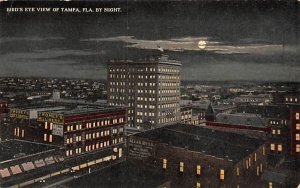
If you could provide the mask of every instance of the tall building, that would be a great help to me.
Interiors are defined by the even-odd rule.
[[[111,105],[119,105],[128,107],[128,126],[133,127],[147,129],[154,127],[162,126],[176,122],[180,120],[180,109],[179,105],[180,95],[180,75],[181,63],[173,60],[169,60],[168,56],[164,55],[160,57],[145,59],[136,61],[128,60],[111,60],[108,64],[108,103]]]

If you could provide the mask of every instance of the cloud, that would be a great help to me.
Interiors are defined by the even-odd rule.
[[[274,44],[266,42],[266,41],[250,39],[242,39],[234,43],[230,43],[225,41],[218,41],[214,39],[207,37],[190,37],[174,38],[166,40],[148,40],[138,39],[133,36],[115,36],[117,37],[101,38],[93,38],[80,40],[83,42],[122,42],[126,43],[126,47],[131,48],[144,49],[149,50],[153,50],[158,49],[158,46],[165,50],[172,51],[204,51],[216,53],[221,54],[243,54],[266,55],[273,55],[285,53],[292,53],[296,54],[298,49],[299,51],[299,46],[292,46],[280,44]],[[199,41],[204,41],[205,45],[200,48],[198,45]]]
[[[33,52],[23,53],[8,53],[0,56],[1,57],[0,62],[9,61],[24,61],[38,59],[52,59],[61,57],[66,56],[81,56],[100,55],[98,54],[102,55],[106,53],[106,51],[102,50],[98,52],[97,52],[90,50],[76,50],[58,49],[50,49],[46,50],[38,50]]]
[[[37,41],[52,40],[62,40],[65,38],[61,37],[0,37],[0,44],[6,43],[9,42],[24,41]]]

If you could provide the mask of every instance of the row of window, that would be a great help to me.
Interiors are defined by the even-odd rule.
[[[146,105],[141,104],[137,104],[137,108],[145,109],[149,109],[147,108],[151,109],[155,109],[155,105],[153,105],[149,104],[151,105],[144,104]]]
[[[160,102],[161,101],[178,101],[179,99],[179,97],[172,96],[168,97],[167,97],[162,96],[158,98]]]
[[[163,90],[159,90],[159,94],[173,94],[176,93],[174,94],[181,92],[177,89],[161,89]]]
[[[159,104],[158,106],[159,110],[161,108],[175,108],[179,106],[179,104],[177,103],[169,103],[167,104]]]
[[[296,97],[286,97],[285,100],[285,102],[293,102],[297,103],[298,102],[298,98]]]
[[[25,132],[24,129],[20,129],[19,127],[15,128],[14,129],[14,135],[18,137],[24,137],[25,136]]]
[[[219,173],[220,177],[219,175],[220,180],[224,180],[225,178],[225,171],[224,169],[220,169],[220,175]],[[184,171],[184,162],[179,162],[179,172],[183,173]],[[199,175],[197,176],[201,175],[201,165],[196,165],[196,175]],[[168,162],[167,159],[163,159],[162,167],[163,169],[167,169]]]
[[[180,83],[178,82],[174,83],[164,82],[159,82],[159,86],[168,87],[176,87],[180,86]]]
[[[281,134],[281,130],[279,129],[275,130],[277,129],[272,129],[272,134],[274,135],[278,134],[276,135],[280,135]]]
[[[149,86],[147,85],[151,86],[155,86],[156,84],[157,83],[153,83],[149,82],[151,83],[145,82],[138,82],[138,84],[137,82],[138,86]]]
[[[49,134],[49,135],[45,133],[44,135],[44,139],[42,139],[46,142],[51,142],[49,143],[53,142],[53,138],[52,134]]]
[[[159,79],[172,80],[178,80],[181,78],[179,76],[171,75],[159,75]]]
[[[270,144],[270,150],[272,151],[276,151],[276,147],[275,149],[276,145],[277,144]],[[278,144],[277,147],[277,151],[280,152],[282,151],[282,144]]]
[[[157,123],[167,123],[176,121],[176,118],[174,117],[170,118],[163,118],[159,119],[159,122]]]
[[[124,123],[122,122],[124,122],[124,118],[122,116],[121,118],[113,119],[101,120],[101,121],[85,123],[85,125],[86,129],[87,129],[103,126],[114,124]],[[75,125],[68,125],[67,127],[67,131],[81,130],[83,128],[82,124],[77,124]],[[46,127],[46,124],[45,125]]]
[[[152,117],[156,114],[152,112],[137,112],[137,115],[140,116],[151,116],[149,117],[153,116]]]

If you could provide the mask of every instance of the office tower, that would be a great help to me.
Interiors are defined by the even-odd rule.
[[[168,59],[168,56],[164,55],[160,57],[153,57],[146,59],[134,61],[130,60],[111,60],[108,64],[108,103],[111,105],[119,105],[128,107],[128,126],[145,129],[153,128],[176,122],[180,120],[180,109],[179,105],[180,93],[180,74],[181,64],[177,61]]]

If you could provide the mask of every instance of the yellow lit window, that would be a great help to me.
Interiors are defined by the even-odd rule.
[[[278,146],[278,151],[280,151],[281,153],[282,149],[282,145],[280,143]]]
[[[248,160],[246,160],[246,169],[250,168],[249,167]]]
[[[296,113],[296,118],[295,116],[296,120],[299,120],[299,113]]]
[[[277,131],[278,136],[279,135],[281,134],[281,130],[279,128]]]
[[[180,172],[183,172],[184,170],[184,163],[182,162],[180,162],[179,166],[180,164]]]
[[[300,124],[296,124],[296,130],[300,130]]]
[[[44,134],[44,141],[47,141],[47,134]]]
[[[197,165],[197,167],[196,171],[197,175],[200,175],[201,173],[201,166],[199,165]]]
[[[300,134],[296,134],[296,140],[299,141],[300,139]]]
[[[274,128],[272,131],[272,134],[276,134],[276,130]]]
[[[259,175],[259,166],[257,166],[257,173],[256,173],[258,177]]]
[[[254,156],[254,160],[256,163],[257,159],[257,154],[255,152]]]
[[[225,173],[224,169],[220,169],[220,180],[224,180],[225,178]]]
[[[275,144],[271,144],[270,147],[271,151],[274,151],[275,149]]]
[[[239,168],[236,168],[236,173],[238,177],[240,174]]]
[[[296,144],[296,152],[300,152],[300,144]]]
[[[260,171],[262,174],[263,168],[262,163],[260,163]]]
[[[163,169],[166,169],[167,167],[167,159],[163,159]]]
[[[49,137],[49,142],[50,142],[54,141],[52,139],[52,134],[50,134]]]
[[[196,183],[196,188],[201,188],[201,183],[199,182]]]
[[[273,188],[272,183],[273,182],[269,182],[269,188]]]
[[[249,158],[249,168],[251,165],[251,158]]]

